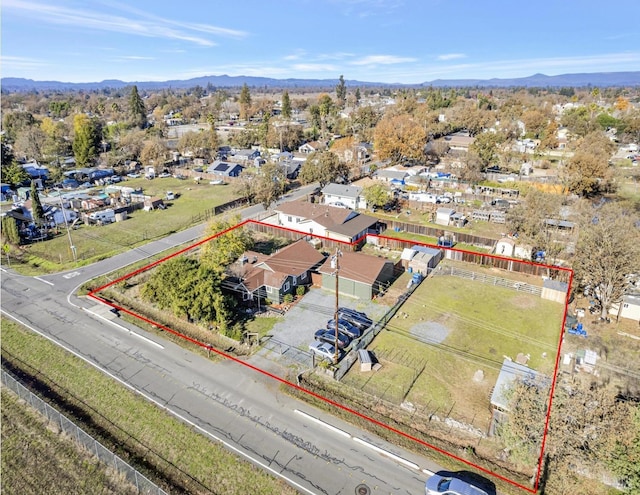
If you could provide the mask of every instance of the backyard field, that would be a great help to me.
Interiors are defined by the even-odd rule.
[[[105,258],[147,242],[187,228],[203,221],[214,207],[232,200],[236,197],[232,185],[210,185],[206,180],[198,184],[191,180],[180,180],[172,178],[157,178],[151,181],[141,178],[127,180],[123,185],[142,188],[145,195],[156,196],[165,199],[167,191],[171,191],[177,196],[175,200],[165,202],[168,208],[149,211],[137,210],[124,221],[102,226],[88,226],[82,225],[71,231],[72,242],[75,247],[79,263],[86,263]],[[24,247],[23,258],[33,266],[37,266],[39,272],[53,272],[73,267],[73,254],[70,249],[70,242],[65,229],[61,227],[59,235],[49,240]]]
[[[369,347],[382,365],[381,370],[362,374],[355,365],[344,379],[345,383],[382,398],[405,406],[427,416],[434,414],[441,418],[450,417],[486,432],[491,418],[490,396],[504,358],[515,359],[519,352],[529,357],[528,366],[548,375],[553,372],[558,341],[564,309],[564,305],[512,288],[500,287],[449,275],[428,277],[416,290],[382,332],[377,336]]]

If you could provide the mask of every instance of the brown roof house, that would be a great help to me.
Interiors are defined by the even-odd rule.
[[[298,240],[269,256],[250,251],[244,253],[237,262],[240,266],[240,281],[234,289],[241,291],[243,300],[251,300],[268,299],[276,303],[282,303],[284,295],[294,293],[298,285],[311,285],[311,277],[310,272],[318,267],[324,261],[325,257],[305,240]]]
[[[378,222],[376,218],[356,212],[350,209],[298,200],[284,203],[274,208],[277,214],[277,224],[282,227],[339,241],[350,243],[362,238],[368,233],[377,233],[376,226]]]
[[[393,262],[384,258],[367,255],[359,252],[344,251],[338,258],[338,271],[330,256],[318,270],[322,275],[322,287],[329,290],[335,290],[335,279],[337,270],[338,282],[338,290],[339,294],[366,300],[372,299],[374,295],[382,291],[394,277],[394,266]]]

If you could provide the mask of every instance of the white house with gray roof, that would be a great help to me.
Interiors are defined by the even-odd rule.
[[[362,188],[358,186],[330,183],[323,188],[322,192],[324,196],[324,203],[328,205],[340,204],[352,209],[366,209],[366,201],[362,196]]]

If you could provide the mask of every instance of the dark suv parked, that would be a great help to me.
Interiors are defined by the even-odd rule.
[[[373,323],[371,319],[364,313],[348,308],[342,307],[338,309],[338,318],[345,320],[354,326],[356,326],[359,330],[363,331],[370,327]]]
[[[338,331],[344,334],[353,339],[358,338],[362,335],[359,329],[347,321],[343,319],[338,319]],[[334,330],[336,324],[335,319],[330,319],[327,323],[327,329]]]
[[[335,332],[332,330],[324,329],[320,329],[316,331],[314,336],[315,340],[322,342],[326,342],[331,344],[335,344]],[[351,339],[346,334],[338,332],[338,349],[345,349],[350,343]]]

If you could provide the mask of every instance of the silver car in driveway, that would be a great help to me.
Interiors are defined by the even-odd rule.
[[[342,351],[338,350],[338,360],[335,359],[335,347],[331,344],[325,342],[313,341],[309,346],[309,351],[313,354],[323,359],[325,359],[335,364],[341,359],[342,355]]]
[[[484,491],[466,482],[454,477],[447,477],[435,474],[426,481],[425,490],[425,495],[489,495]]]

